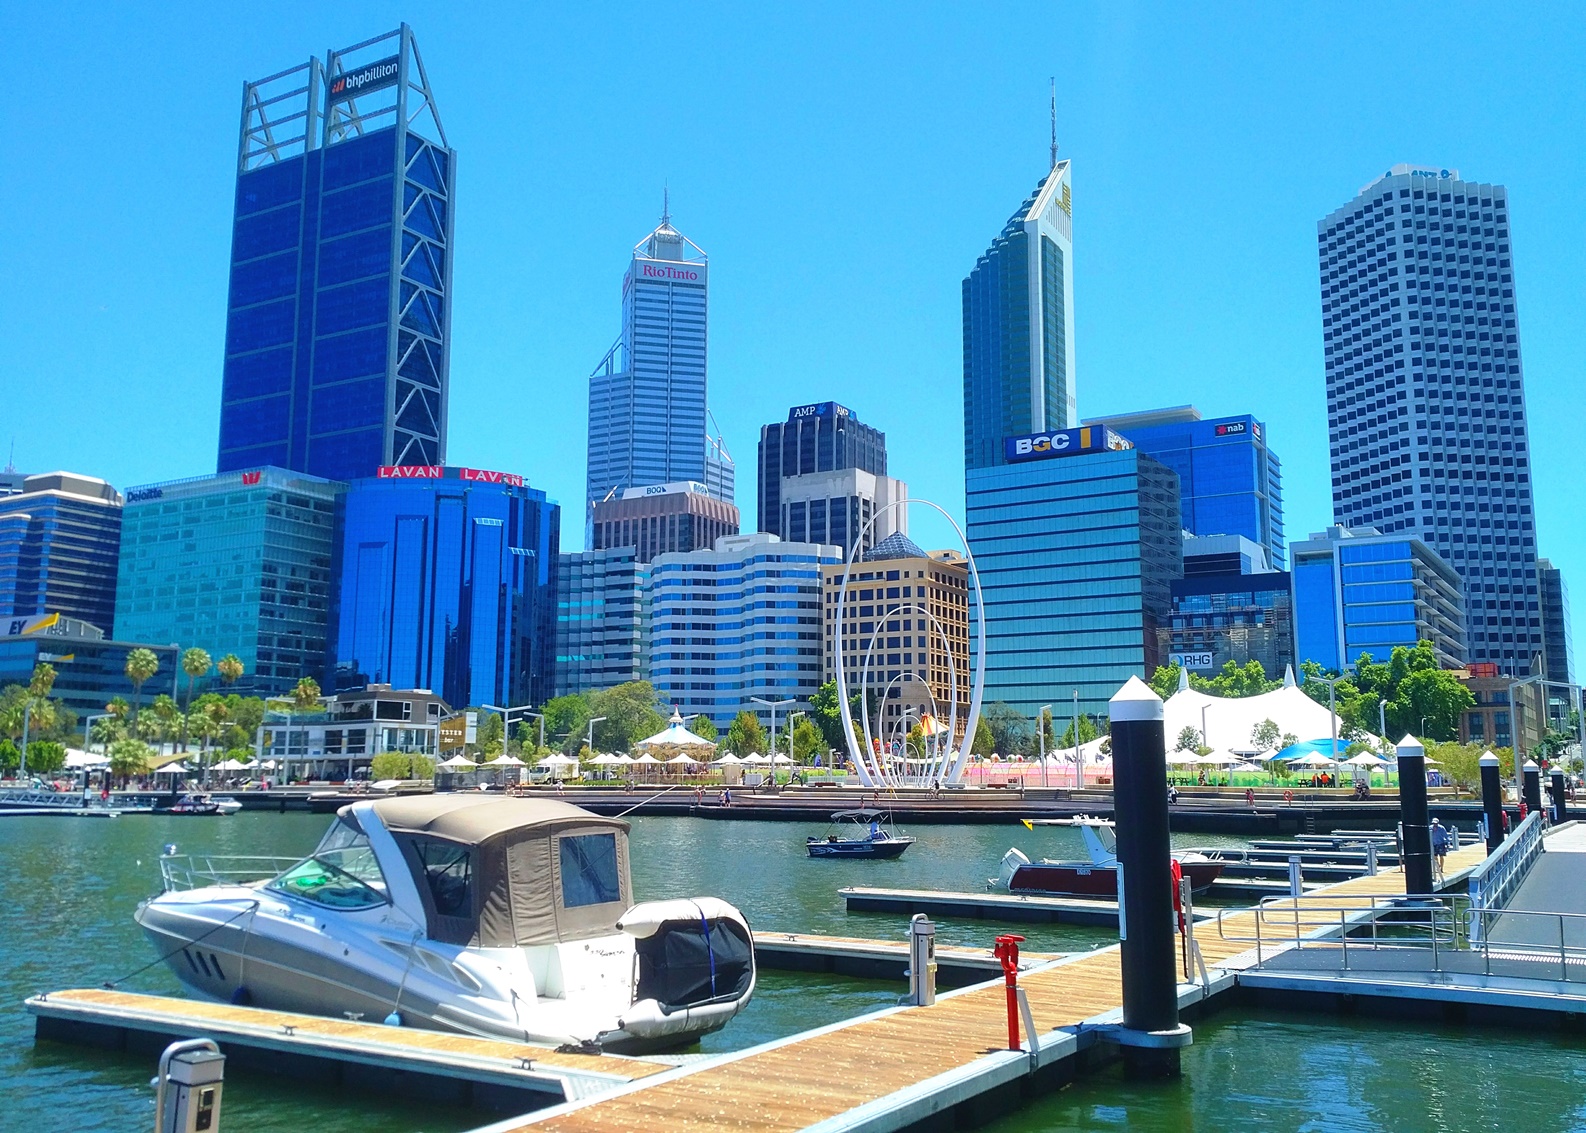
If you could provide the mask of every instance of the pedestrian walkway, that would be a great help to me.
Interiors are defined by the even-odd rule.
[[[1586,949],[1586,824],[1571,823],[1543,837],[1543,852],[1537,856],[1513,897],[1504,906],[1505,915],[1495,919],[1488,930],[1493,942],[1536,947]]]

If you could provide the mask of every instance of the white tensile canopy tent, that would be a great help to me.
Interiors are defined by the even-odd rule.
[[[635,746],[642,748],[653,746],[665,746],[696,747],[715,748],[715,742],[697,735],[687,729],[684,720],[675,709],[673,714],[664,730],[638,742]]]
[[[1291,735],[1304,742],[1334,736],[1334,719],[1325,703],[1318,703],[1297,686],[1286,681],[1284,686],[1270,692],[1243,698],[1216,697],[1183,686],[1164,703],[1164,731],[1170,745],[1186,727],[1201,733],[1204,724],[1203,742],[1215,747],[1244,749],[1250,746],[1255,728],[1270,719],[1281,735]]]

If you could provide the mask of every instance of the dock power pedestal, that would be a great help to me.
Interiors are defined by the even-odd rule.
[[[934,1004],[936,996],[937,963],[935,953],[935,925],[926,914],[915,914],[910,921],[909,945],[909,969],[910,989],[909,1002],[916,1006],[928,1006]]]
[[[225,1057],[211,1039],[193,1039],[172,1044],[161,1054],[156,1081],[156,1133],[218,1133]]]

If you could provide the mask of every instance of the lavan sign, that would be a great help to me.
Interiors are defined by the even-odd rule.
[[[327,102],[333,102],[394,85],[400,80],[400,56],[393,56],[337,76],[330,81],[327,92]]]
[[[525,480],[521,475],[489,470],[433,465],[417,466],[381,466],[376,475],[382,479],[440,479],[497,484],[516,487],[525,487]]]
[[[1125,450],[1133,447],[1125,438],[1104,426],[1097,425],[1008,438],[1004,440],[1006,462],[1012,463],[1113,450]]]

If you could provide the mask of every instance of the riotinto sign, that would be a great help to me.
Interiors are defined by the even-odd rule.
[[[337,76],[330,80],[326,100],[332,102],[397,84],[400,73],[400,56],[393,56]]]
[[[1128,449],[1133,447],[1126,439],[1104,426],[1098,425],[1051,431],[1039,434],[1005,438],[1005,459],[1011,463],[1096,452]]]

